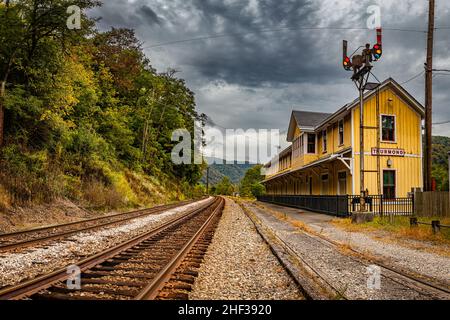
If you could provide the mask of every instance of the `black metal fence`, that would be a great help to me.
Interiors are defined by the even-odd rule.
[[[328,214],[341,217],[346,217],[350,216],[352,212],[359,211],[360,207],[360,196],[346,195],[326,196],[314,195],[265,195],[258,197],[259,201],[267,202],[292,207]],[[414,209],[414,202],[413,198],[403,198],[387,199],[380,195],[370,196],[365,198],[366,206],[366,210],[380,216],[389,215],[404,215],[406,216],[413,215]]]
[[[348,206],[348,196],[316,196],[310,195],[306,196],[300,195],[266,195],[258,197],[259,201],[267,202],[281,205],[294,207],[313,211],[332,215],[345,217],[349,215]]]
[[[413,215],[414,211],[414,197],[402,197],[391,199],[387,199],[381,195],[373,195],[365,198],[366,206],[366,210],[374,213],[380,216],[388,216],[392,215],[399,216],[406,216]],[[349,212],[359,211],[360,207],[360,196],[349,196]]]

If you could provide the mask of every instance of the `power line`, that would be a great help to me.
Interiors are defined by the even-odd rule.
[[[421,71],[420,73],[405,81],[399,84],[402,85],[406,84],[414,80],[420,76],[424,74],[425,71]]]
[[[439,125],[446,124],[450,123],[450,120],[441,122],[433,123],[433,125]]]
[[[269,28],[246,32],[238,33],[227,33],[215,34],[203,36],[198,37],[178,40],[155,44],[142,48],[144,49],[148,49],[166,46],[190,42],[221,38],[226,37],[240,36],[254,34],[271,32],[275,32],[295,30],[372,30],[368,28],[333,27],[310,27],[304,26],[302,27],[287,27],[275,28],[271,29]],[[411,29],[391,28],[387,27],[382,29],[385,30],[390,31],[407,32],[422,33],[426,34],[428,32],[425,30]]]

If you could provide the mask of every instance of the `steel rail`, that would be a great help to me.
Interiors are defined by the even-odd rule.
[[[415,282],[430,289],[438,291],[447,295],[450,295],[450,288],[442,284],[434,283],[434,281],[429,280],[425,280],[413,275],[406,271],[397,268],[387,264],[377,259],[372,258],[361,252],[351,247],[347,248],[359,258],[347,254],[347,256],[351,258],[355,261],[363,264],[372,263],[377,265],[392,272],[393,273],[405,278],[412,282]],[[328,238],[320,234],[311,233],[304,230],[302,230],[305,235],[313,239],[317,239],[318,238],[328,243],[341,252],[339,249],[340,243],[334,240]],[[413,290],[418,291],[416,288],[412,288],[404,283],[400,283],[397,279],[384,275],[387,279],[388,278],[393,281],[401,284],[408,287]],[[256,207],[265,210],[271,210],[264,206],[257,203]],[[427,295],[433,294],[432,292],[428,292]]]
[[[184,203],[162,206],[119,214],[113,215],[106,217],[96,218],[79,222],[59,225],[57,227],[64,227],[88,222],[92,222],[119,216],[123,215],[127,216],[121,219],[102,223],[93,226],[83,227],[76,229],[48,235],[27,240],[4,244],[0,245],[0,252],[21,248],[26,248],[35,244],[44,243],[51,240],[60,239],[74,234],[97,229],[109,226],[149,215],[160,213],[164,211],[180,207],[187,204],[184,202]],[[46,231],[54,229],[55,227],[47,227],[40,229],[30,230],[29,233]],[[23,235],[28,233],[24,231],[22,231],[17,234],[12,233],[8,235]],[[137,214],[138,215],[130,216],[133,214]]]
[[[188,204],[194,201],[183,201],[183,202],[165,205],[156,206],[156,207],[142,209],[126,212],[119,213],[97,217],[94,218],[84,219],[77,221],[67,223],[51,225],[29,229],[21,230],[13,232],[7,233],[0,233],[0,240],[6,239],[20,235],[36,232],[40,232],[54,229],[59,228],[71,226],[83,223],[95,222],[104,219],[113,218],[118,216],[122,216],[129,215],[155,209],[169,207],[173,207],[179,205]]]
[[[167,281],[169,281],[172,275],[180,265],[197,242],[204,233],[207,228],[212,224],[213,220],[219,213],[223,208],[225,200],[221,197],[218,205],[212,213],[200,228],[175,256],[171,260],[155,277],[152,282],[147,285],[135,298],[135,300],[154,300],[158,295],[160,291],[164,286]]]
[[[99,264],[140,243],[171,227],[180,223],[201,212],[219,201],[215,199],[199,207],[190,210],[181,217],[174,218],[147,232],[141,235],[89,257],[76,263],[80,270],[82,272],[92,268]],[[71,275],[67,273],[67,266],[47,274],[42,275],[14,286],[4,288],[0,290],[0,300],[17,300],[25,298],[50,287],[54,284],[68,279]]]

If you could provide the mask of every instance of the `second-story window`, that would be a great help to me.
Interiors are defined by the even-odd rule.
[[[304,153],[304,136],[301,136],[300,139],[300,155],[303,155]]]
[[[338,123],[339,139],[339,145],[343,145],[344,143],[344,121],[342,120],[341,119]]]
[[[328,152],[327,151],[327,130],[323,130],[322,135],[322,147],[324,148],[322,148],[324,153]]]
[[[395,116],[391,115],[382,115],[382,120],[381,118],[382,126],[382,141],[391,142],[395,142],[395,134],[396,136],[395,129]]]
[[[307,138],[308,140],[307,149],[307,153],[310,154],[315,154],[316,152],[316,135],[314,134],[308,134]]]

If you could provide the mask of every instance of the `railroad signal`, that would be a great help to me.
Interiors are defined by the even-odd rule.
[[[349,57],[345,57],[343,62],[344,68],[345,70],[350,71],[352,66],[351,62]]]
[[[379,60],[381,58],[382,54],[382,45],[377,43],[377,44],[374,45],[373,50],[373,55],[375,59],[375,60]]]
[[[379,60],[381,58],[382,54],[382,28],[378,28],[376,29],[377,33],[377,42],[374,46],[373,49],[373,53],[375,60]]]
[[[352,67],[352,64],[350,59],[347,55],[347,48],[348,44],[346,40],[344,40],[343,43],[343,66],[345,70],[350,71]]]

